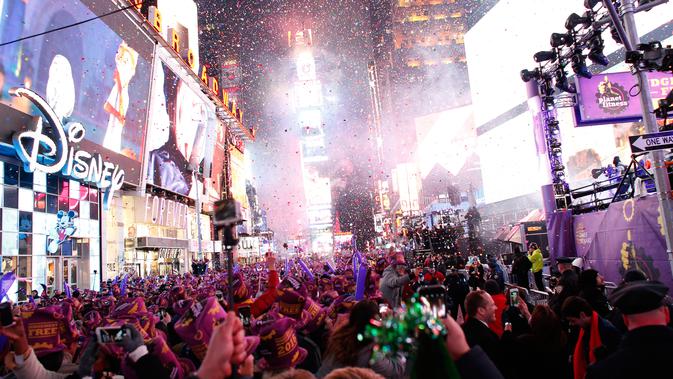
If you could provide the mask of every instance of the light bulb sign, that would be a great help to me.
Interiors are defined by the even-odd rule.
[[[36,93],[28,89],[22,88],[14,88],[9,91],[12,95],[26,98],[42,113],[42,117],[37,116],[33,118],[32,130],[22,130],[14,133],[12,138],[14,147],[19,158],[23,163],[24,170],[28,172],[43,172],[49,174],[55,174],[60,172],[63,176],[87,183],[95,184],[104,194],[102,203],[106,209],[115,191],[120,189],[124,181],[124,170],[118,165],[104,160],[100,154],[79,150],[77,144],[82,141],[85,135],[85,129],[83,125],[77,122],[68,122],[65,126],[45,100]],[[50,127],[45,129],[43,118]]]

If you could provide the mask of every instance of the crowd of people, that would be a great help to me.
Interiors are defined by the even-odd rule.
[[[3,356],[3,373],[20,379],[125,377],[130,378],[411,378],[594,378],[667,377],[673,370],[673,332],[671,328],[669,288],[637,271],[627,271],[622,284],[608,297],[602,287],[604,281],[598,272],[587,268],[578,275],[568,260],[558,260],[559,281],[547,304],[531,304],[525,287],[509,284],[507,269],[494,257],[483,265],[473,256],[462,262],[455,257],[430,256],[417,265],[395,249],[352,254],[328,261],[315,257],[291,258],[280,262],[269,252],[264,263],[236,267],[230,281],[226,273],[200,267],[197,273],[141,278],[124,277],[104,282],[99,291],[79,290],[31,295],[31,301],[11,306],[12,316],[4,317],[0,306],[0,350]],[[394,334],[398,324],[389,320],[397,314],[414,312],[414,301],[425,306],[420,325],[406,325],[402,338],[391,342],[380,336]],[[443,290],[431,303],[415,294],[429,288]],[[539,258],[534,247],[529,253],[533,275]]]

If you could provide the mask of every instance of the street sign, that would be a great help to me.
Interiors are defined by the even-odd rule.
[[[669,131],[665,132],[655,133],[629,137],[632,150],[633,153],[649,151],[655,151],[660,150],[673,149],[673,131]]]

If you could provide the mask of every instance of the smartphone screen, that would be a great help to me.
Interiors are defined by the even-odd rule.
[[[100,327],[96,329],[96,335],[100,343],[120,343],[125,335],[126,333],[126,329],[122,327]]]
[[[245,306],[247,307],[243,307],[239,308],[238,313],[239,317],[246,328],[250,326],[251,322],[251,311],[250,307]]]
[[[446,288],[441,285],[433,285],[431,286],[427,286],[420,288],[418,292],[420,296],[426,300],[423,302],[425,310],[431,312],[434,317],[441,318],[445,318],[447,313],[446,310],[446,305],[445,301],[446,297]]]
[[[511,289],[510,290],[510,304],[513,306],[518,306],[519,300],[519,296],[518,289],[514,288],[513,288]]]

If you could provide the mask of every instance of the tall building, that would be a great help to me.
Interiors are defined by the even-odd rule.
[[[406,161],[414,148],[414,118],[471,103],[463,38],[471,10],[482,1],[475,0],[370,0],[370,19],[373,43],[372,60],[369,67],[376,66],[378,101],[381,108],[382,135],[389,137],[382,142],[388,169],[397,163]]]

